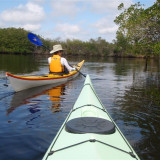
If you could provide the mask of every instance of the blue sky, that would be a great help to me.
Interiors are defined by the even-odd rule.
[[[31,32],[38,34],[45,38],[54,39],[64,40],[69,39],[79,39],[83,41],[87,41],[91,39],[95,39],[101,37],[107,41],[112,42],[116,35],[117,27],[114,22],[115,17],[119,14],[117,7],[120,3],[124,3],[126,8],[135,3],[138,2],[145,5],[144,7],[147,8],[153,5],[156,0],[0,0],[1,3],[0,8],[0,28],[4,28],[11,27],[19,28],[20,27],[30,31]]]

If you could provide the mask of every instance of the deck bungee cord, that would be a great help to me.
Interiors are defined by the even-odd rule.
[[[131,156],[136,159],[137,159],[135,155],[132,151],[130,152],[128,152],[124,150],[111,145],[95,139],[90,139],[85,141],[84,141],[68,146],[67,146],[63,148],[51,151],[48,153],[48,156],[50,156],[55,153],[59,151],[61,151],[69,148],[74,147],[78,145],[80,145],[84,143],[89,142],[93,143],[98,142],[102,144],[113,148],[120,151],[130,155]]]

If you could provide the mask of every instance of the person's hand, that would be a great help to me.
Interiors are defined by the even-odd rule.
[[[72,71],[78,70],[76,68],[72,68],[71,72]]]

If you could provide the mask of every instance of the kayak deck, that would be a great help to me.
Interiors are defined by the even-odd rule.
[[[58,78],[69,77],[77,73],[76,69],[75,71],[72,71],[68,74],[59,75],[53,74],[34,75],[22,76],[18,76],[11,74],[7,72],[6,75],[9,76],[19,79],[32,80],[40,80],[45,79],[43,80],[48,79],[54,79]],[[85,60],[82,61],[75,66],[72,67],[76,67],[79,71],[83,65],[84,61]]]
[[[75,66],[77,69],[77,70],[69,72],[69,74],[58,75],[54,74],[50,74],[36,75],[20,76],[15,75],[8,73],[6,73],[6,75],[8,78],[13,88],[16,92],[19,91],[24,90],[30,88],[46,85],[51,84],[67,82],[67,81],[72,79],[76,77],[79,73],[79,72],[83,65],[84,61],[85,60],[83,60]]]
[[[44,157],[43,160],[57,160],[59,159],[64,160],[68,159],[70,160],[74,159],[79,160],[116,160],[128,160],[139,159],[137,155],[126,139],[121,132],[104,107],[97,95],[94,89],[89,76],[87,75],[84,85],[78,98],[65,121],[51,144]],[[109,123],[109,130],[106,125],[102,125],[101,119]],[[74,124],[73,125],[72,121],[76,121],[74,120],[79,121]],[[101,130],[105,130],[107,132],[101,132]],[[68,130],[68,126],[71,127]],[[97,122],[100,120],[100,123]],[[82,124],[80,121],[83,121]],[[85,119],[89,119],[89,121]],[[96,131],[99,130],[99,132]],[[82,132],[83,129],[83,134]]]

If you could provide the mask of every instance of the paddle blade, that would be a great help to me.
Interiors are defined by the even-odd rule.
[[[35,35],[32,33],[28,33],[28,38],[30,41],[31,42],[36,45],[41,46],[43,45],[42,41]]]

